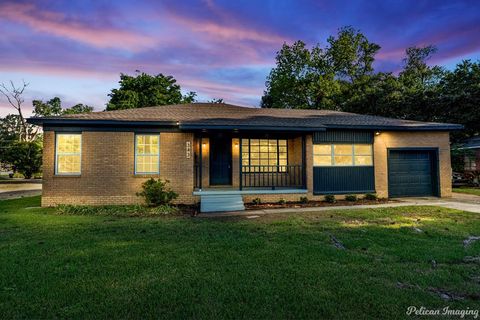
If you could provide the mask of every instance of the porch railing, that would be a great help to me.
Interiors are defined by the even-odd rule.
[[[241,168],[240,188],[269,188],[273,189],[280,188],[305,188],[305,184],[304,165],[243,165]]]

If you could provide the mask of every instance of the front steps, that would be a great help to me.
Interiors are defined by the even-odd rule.
[[[201,194],[200,199],[200,212],[211,212],[234,211],[241,211],[245,210],[243,199],[241,194],[205,194]]]

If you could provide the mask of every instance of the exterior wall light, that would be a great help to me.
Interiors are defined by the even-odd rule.
[[[381,134],[381,132],[379,131],[375,131],[375,135],[377,136]]]

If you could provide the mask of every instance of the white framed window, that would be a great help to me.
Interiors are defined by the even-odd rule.
[[[160,138],[159,134],[135,134],[135,174],[159,174],[159,162],[160,158],[159,154],[160,144]]]
[[[287,140],[283,139],[242,139],[242,168],[243,172],[286,172],[288,163],[288,153]]]
[[[57,133],[55,141],[55,175],[81,175],[81,159],[82,141],[82,137],[81,133]]]
[[[313,162],[314,166],[373,166],[373,150],[371,144],[313,144]]]

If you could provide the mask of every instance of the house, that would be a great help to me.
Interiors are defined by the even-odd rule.
[[[470,150],[471,152],[472,153],[467,156],[465,156],[465,165],[464,169],[469,172],[476,171],[480,171],[480,136],[477,135],[472,137],[465,141],[461,148]]]
[[[440,123],[428,123],[324,110],[302,110],[249,108],[225,104],[195,103],[42,118],[30,118],[28,122],[43,126],[44,136],[43,175],[44,179],[42,206],[54,206],[60,204],[102,205],[107,204],[130,204],[142,201],[136,195],[145,180],[152,177],[170,180],[171,188],[179,194],[178,202],[188,204],[201,202],[201,211],[242,210],[245,203],[259,197],[264,202],[284,200],[297,201],[302,197],[321,199],[327,194],[336,195],[376,193],[380,197],[427,196],[449,197],[451,193],[451,176],[449,131],[462,129],[460,125]]]

